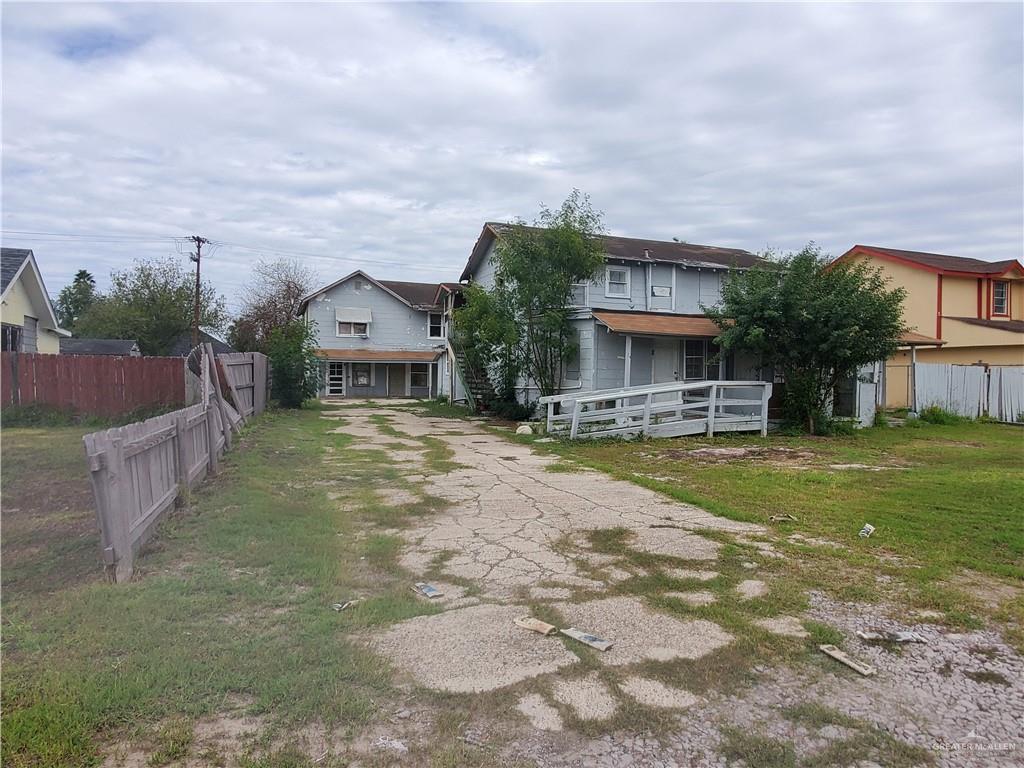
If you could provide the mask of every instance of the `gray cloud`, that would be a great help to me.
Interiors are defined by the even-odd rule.
[[[590,193],[613,233],[760,249],[793,249],[812,239],[836,255],[858,241],[993,259],[1020,257],[1024,229],[1022,13],[1021,5],[728,5],[49,5],[5,4],[3,23],[3,228],[149,237],[198,233],[231,243],[307,253],[326,282],[360,265],[383,278],[450,279],[457,277],[483,220],[534,216],[541,201],[555,206],[573,186]],[[136,255],[177,253],[172,241],[23,238],[5,243],[33,245],[54,294],[83,265],[102,279]],[[257,252],[224,246],[209,259],[206,273],[233,298]]]

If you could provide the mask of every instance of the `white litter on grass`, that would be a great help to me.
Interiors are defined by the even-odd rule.
[[[661,708],[688,708],[697,702],[697,697],[687,691],[665,685],[659,681],[640,677],[632,676],[619,685],[620,689],[642,705]]]

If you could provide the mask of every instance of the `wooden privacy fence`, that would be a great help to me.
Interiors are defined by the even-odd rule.
[[[1002,422],[1020,422],[1024,416],[1024,366],[1000,366],[915,363],[912,371],[913,405],[917,410],[935,406],[968,418],[976,418],[985,415]]]
[[[267,400],[268,360],[266,356],[259,353],[231,353],[218,355],[217,359],[224,372],[226,382],[240,413],[246,417],[260,413],[265,409]]]
[[[137,554],[163,516],[184,494],[210,474],[216,474],[220,457],[231,447],[233,429],[237,431],[245,419],[224,396],[216,366],[212,364],[212,348],[206,345],[202,359],[202,399],[198,404],[140,422],[87,435],[83,438],[100,530],[103,561],[113,579],[119,583],[130,579]],[[256,402],[266,403],[266,385],[254,389]]]
[[[39,404],[90,415],[115,416],[132,412],[140,408],[185,405],[184,360],[176,357],[126,357],[40,354],[32,353],[3,352],[0,356],[0,399],[3,407]]]

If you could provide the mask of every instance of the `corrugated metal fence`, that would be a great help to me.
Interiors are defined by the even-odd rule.
[[[968,418],[976,418],[985,415],[1002,422],[1020,422],[1024,416],[1024,366],[995,366],[916,363],[913,370],[913,384],[916,406],[919,410],[935,406]]]
[[[83,438],[101,534],[103,560],[112,578],[119,582],[130,579],[137,554],[162,517],[186,491],[201,482],[207,474],[216,474],[220,456],[231,447],[232,430],[238,430],[246,417],[237,411],[224,394],[211,349],[207,344],[202,359],[202,398],[198,404],[144,421],[87,435]],[[243,390],[252,392],[255,406],[246,409],[251,416],[261,414],[266,404],[266,379],[243,381]],[[253,369],[266,371],[266,357],[256,354]],[[234,387],[226,387],[235,404]]]
[[[0,356],[0,401],[3,407],[39,404],[90,415],[117,416],[143,408],[185,405],[184,359],[175,357],[128,357],[61,355],[4,352]]]

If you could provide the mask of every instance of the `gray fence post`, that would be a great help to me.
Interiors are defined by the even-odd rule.
[[[189,470],[190,470],[186,440],[188,434],[187,421],[184,409],[175,415],[175,438],[177,470],[177,476],[179,487],[179,491],[175,501],[177,506],[183,505],[189,488]]]
[[[124,453],[123,440],[119,438],[112,438],[108,452],[110,472],[113,483],[110,512],[114,539],[113,543],[115,560],[114,569],[115,581],[122,582],[130,579],[133,568],[133,554],[130,534],[131,522],[131,486],[126,459]]]

